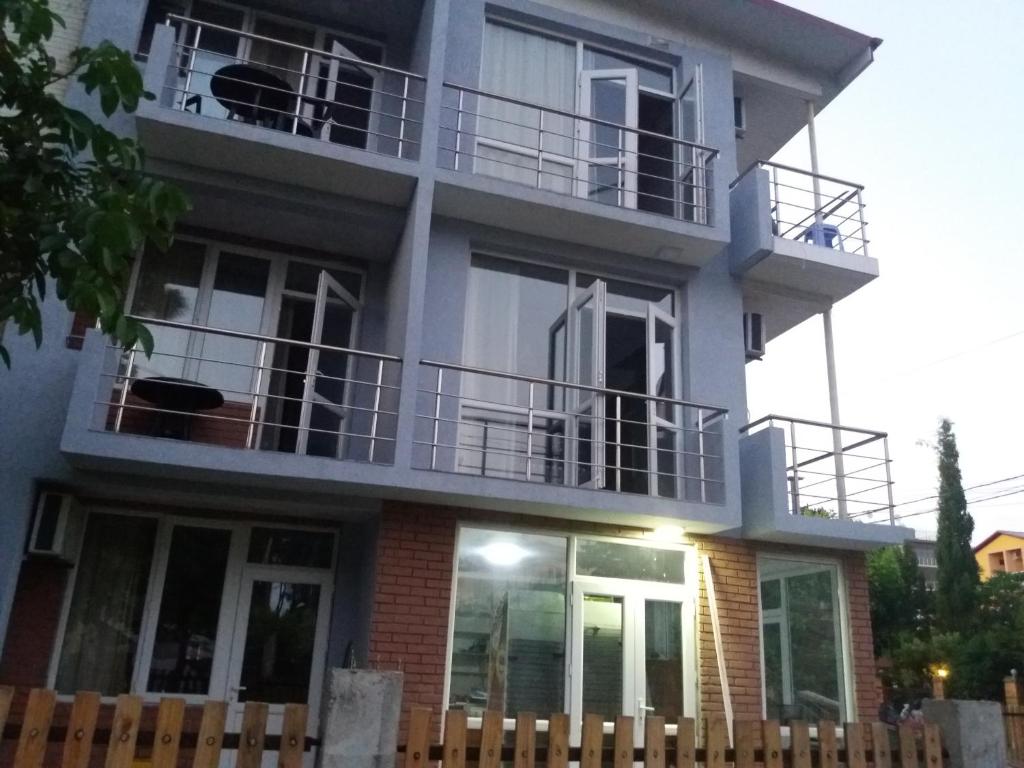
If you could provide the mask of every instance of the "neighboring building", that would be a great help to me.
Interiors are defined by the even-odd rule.
[[[868,65],[879,41],[773,2],[562,0],[354,0],[307,3],[93,0],[84,19],[84,43],[107,38],[143,53],[146,87],[158,97],[115,123],[145,145],[150,170],[181,184],[194,202],[172,250],[140,256],[127,304],[154,332],[156,355],[120,351],[53,300],[44,303],[45,345],[9,338],[16,368],[0,377],[3,514],[0,518],[0,683],[119,693],[227,698],[234,727],[244,700],[309,701],[315,733],[324,671],[349,664],[405,671],[405,704],[516,711],[625,714],[698,715],[731,708],[737,717],[874,719],[877,709],[864,552],[911,535],[893,524],[885,433],[775,416],[748,424],[744,367],[770,340],[822,313],[832,360],[830,307],[877,276],[862,218],[861,186],[758,160],[778,151]],[[96,114],[94,100],[72,87],[69,102]],[[805,507],[827,509],[836,519],[798,514]]]
[[[1024,532],[1016,531],[996,530],[973,548],[974,553],[981,572],[982,579],[986,580],[996,573],[1019,573],[1024,572]]]
[[[936,588],[938,572],[936,544],[937,544],[937,534],[933,531],[916,531],[915,537],[907,542],[915,554],[921,574],[928,589],[932,590]]]

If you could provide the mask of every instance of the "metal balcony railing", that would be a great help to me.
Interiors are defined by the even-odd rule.
[[[723,425],[728,410],[715,406],[448,363],[423,360],[420,365],[414,445],[414,467],[561,486],[570,486],[708,503],[725,502],[723,446]]]
[[[136,318],[148,325],[157,342],[151,358],[139,350],[109,346],[102,377],[105,383],[95,403],[102,413],[97,427],[116,433],[139,434],[241,449],[276,451],[381,464],[393,463],[402,360],[398,357],[327,345],[163,320]]]
[[[344,54],[339,43],[334,44],[338,50],[322,50],[172,14],[166,20],[178,32],[168,80],[169,102],[174,108],[210,117],[240,121],[269,129],[354,147],[389,156],[414,159],[419,158],[425,90],[424,77]]]
[[[787,461],[786,470],[790,512],[795,515],[802,515],[874,521],[876,516],[883,516],[894,526],[893,487],[887,433],[771,414],[740,428],[740,434],[752,434],[765,428],[778,427],[784,430]]]
[[[737,182],[754,168],[763,168],[769,173],[769,191],[773,234],[782,238],[804,242],[848,253],[868,255],[867,223],[864,217],[863,189],[862,185],[772,162],[757,161],[740,176]]]
[[[619,207],[641,210],[701,224],[713,224],[713,165],[719,151],[688,141],[468,87],[445,83],[442,105],[439,163],[455,170],[500,178],[541,189]]]

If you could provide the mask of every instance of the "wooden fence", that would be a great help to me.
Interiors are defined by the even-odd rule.
[[[11,768],[40,768],[44,763],[69,768],[83,768],[96,763],[96,747],[105,753],[99,764],[109,768],[137,768],[141,765],[162,768],[189,765],[195,768],[218,768],[222,751],[237,750],[237,768],[260,768],[264,751],[277,751],[279,768],[302,768],[303,753],[314,743],[306,737],[307,706],[298,704],[285,704],[280,735],[267,734],[268,704],[255,702],[245,703],[239,733],[225,733],[228,705],[222,701],[208,701],[203,704],[201,722],[196,732],[185,731],[186,702],[179,698],[164,698],[159,702],[153,730],[142,729],[143,702],[140,696],[122,695],[117,698],[109,728],[97,728],[101,712],[100,694],[92,692],[81,692],[75,695],[66,726],[53,726],[57,700],[53,690],[32,689],[20,724],[7,724],[14,693],[14,688],[0,686],[0,748],[6,738],[16,743],[12,762],[0,762]],[[60,748],[59,763],[46,753],[55,746]]]
[[[428,763],[440,761],[442,768],[501,768],[502,764],[516,768],[567,768],[571,762],[582,768],[630,768],[639,763],[645,768],[726,768],[753,768],[758,765],[768,768],[837,768],[841,765],[851,768],[943,768],[943,754],[938,726],[926,724],[921,741],[908,723],[895,730],[884,724],[846,723],[840,746],[835,722],[819,722],[814,740],[808,723],[791,723],[786,741],[778,721],[735,721],[732,744],[724,717],[712,717],[704,722],[700,748],[696,721],[684,718],[678,721],[676,735],[667,735],[664,717],[646,717],[642,747],[635,746],[633,717],[617,717],[610,741],[606,738],[601,715],[584,715],[580,747],[569,746],[569,715],[551,715],[546,732],[538,732],[536,715],[520,713],[513,732],[504,733],[501,713],[485,712],[480,729],[470,729],[465,711],[451,710],[445,716],[443,743],[431,744],[433,713],[428,707],[411,709],[406,743],[399,747],[402,768],[427,768]]]

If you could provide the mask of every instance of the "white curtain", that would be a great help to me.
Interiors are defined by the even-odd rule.
[[[573,122],[571,118],[544,111],[540,106],[574,113],[576,104],[576,48],[574,44],[490,22],[485,27],[483,67],[481,87],[484,91],[539,105],[535,108],[487,98],[480,98],[478,133],[485,141],[477,147],[477,172],[523,183],[536,184],[538,163],[536,153],[540,148],[547,154],[571,156],[573,145]],[[543,166],[542,187],[559,187],[564,183],[557,178],[571,172],[563,165],[548,163]],[[487,138],[518,146],[520,151],[498,149],[487,145]],[[541,121],[544,133],[541,139]]]

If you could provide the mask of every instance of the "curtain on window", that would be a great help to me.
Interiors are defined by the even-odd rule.
[[[539,169],[541,186],[566,191],[572,171],[571,166],[550,156],[572,157],[573,151],[573,119],[537,108],[542,106],[574,113],[576,105],[576,48],[573,44],[495,23],[488,23],[485,28],[483,72],[481,86],[484,91],[538,105],[534,108],[487,97],[480,100],[476,172],[537,186]],[[513,146],[496,147],[494,141]],[[537,156],[542,149],[545,156],[543,161]]]
[[[107,696],[130,691],[156,530],[156,519],[95,513],[90,517],[78,566],[74,591],[59,661],[56,688],[60,693],[72,693],[79,690],[98,691]]]

